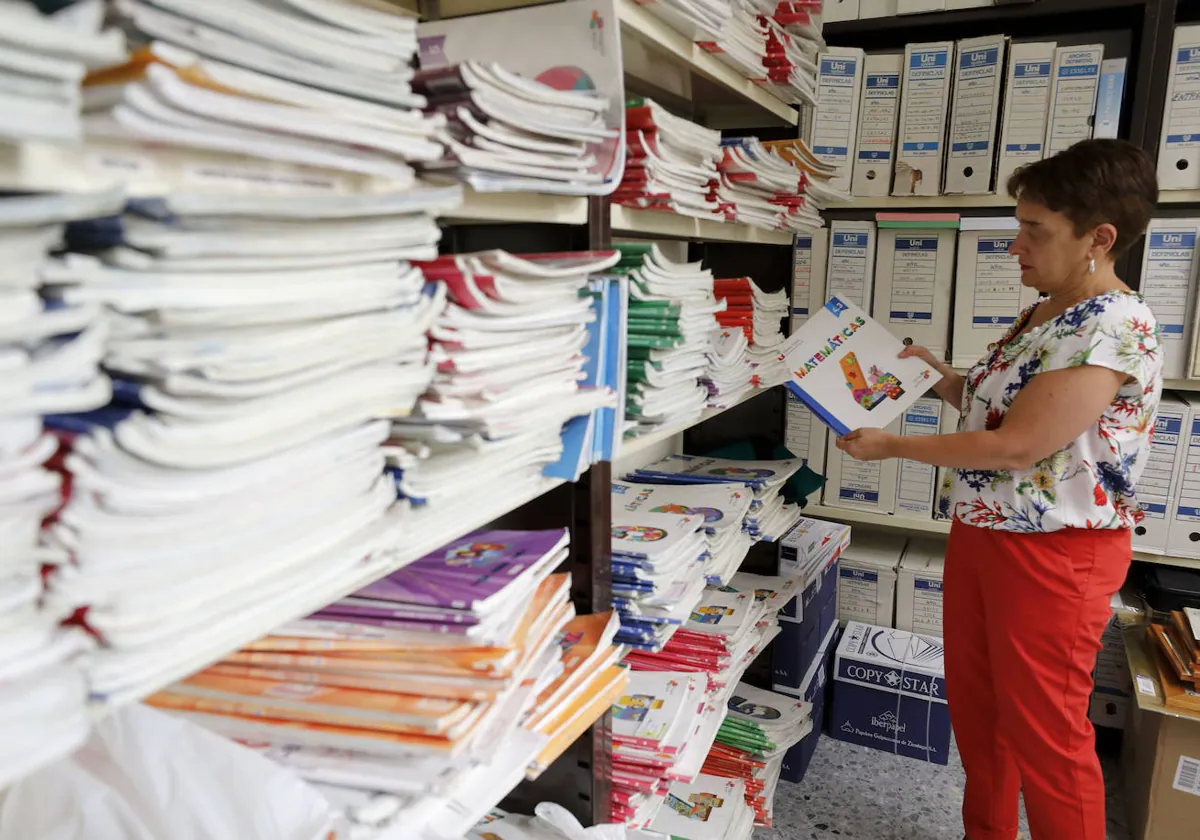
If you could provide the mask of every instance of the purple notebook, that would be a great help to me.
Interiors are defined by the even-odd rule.
[[[486,612],[489,602],[501,595],[507,587],[534,579],[544,572],[569,539],[566,529],[540,531],[477,531],[426,555],[408,566],[355,592],[356,597],[442,608]]]

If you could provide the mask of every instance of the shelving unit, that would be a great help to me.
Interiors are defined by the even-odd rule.
[[[755,389],[728,407],[704,409],[697,420],[665,427],[644,435],[628,438],[623,441],[618,455],[619,459],[632,459],[655,446],[720,415],[762,394],[766,393],[771,389]]]
[[[1009,209],[1015,206],[1015,201],[1006,195],[986,195],[903,196],[869,197],[856,197],[850,201],[831,203],[827,209],[834,211],[853,209],[867,209],[883,211],[898,210],[914,210],[927,211],[943,209],[982,208],[996,207]]]

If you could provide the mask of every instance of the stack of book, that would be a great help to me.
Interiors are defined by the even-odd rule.
[[[728,701],[728,714],[717,734],[715,742],[703,766],[703,773],[713,776],[738,779],[745,785],[745,803],[755,810],[755,826],[770,828],[773,824],[773,803],[786,751],[806,737],[813,730],[812,707],[809,703],[741,683],[736,688]]]
[[[722,327],[714,336],[708,358],[708,366],[702,380],[708,392],[708,408],[729,408],[736,404],[759,386],[753,365],[749,358],[749,341],[745,331],[739,327]]]
[[[613,603],[621,615],[621,629],[617,640],[636,649],[652,652],[659,651],[686,620],[702,596],[705,585],[705,563],[708,556],[708,542],[704,529],[704,515],[613,510],[611,531],[613,590]]]
[[[825,47],[824,39],[815,27],[802,25],[799,20],[792,21],[788,30],[774,19],[777,8],[775,0],[735,0],[730,3],[732,13],[728,25],[722,28],[713,40],[701,42],[701,46],[722,61],[785,102],[815,107],[817,103],[818,52]]]
[[[821,160],[816,156],[803,139],[765,141],[760,145],[772,155],[797,168],[801,176],[801,191],[808,206],[822,210],[831,202],[848,201],[852,199],[849,193],[834,186],[831,182],[842,171],[837,167]]]
[[[720,131],[707,129],[669,113],[653,101],[642,97],[633,97],[627,100],[626,119],[627,156],[623,180],[612,198],[614,203],[636,208],[662,210],[709,220],[724,221],[716,195],[718,182],[717,163],[723,159]]]
[[[717,325],[714,315],[723,307],[714,299],[712,274],[698,263],[677,263],[667,258],[656,244],[618,244],[623,260],[618,270],[628,271],[629,291],[626,374],[626,414],[633,427],[627,432],[633,435],[644,434],[666,426],[695,423],[707,403],[708,391],[699,379],[708,369],[708,355]]]
[[[719,777],[701,773],[692,782],[675,782],[670,785],[664,803],[641,835],[642,838],[670,838],[685,837],[691,840],[750,840],[754,833],[755,811],[745,803],[746,791],[742,780]]]
[[[755,540],[747,530],[744,521],[752,502],[752,494],[742,485],[731,483],[693,484],[641,484],[615,480],[612,485],[612,507],[627,515],[642,512],[704,516],[703,527],[708,539],[707,558],[704,563],[703,574],[707,585],[724,585],[732,579]]]
[[[445,157],[425,167],[427,171],[447,170],[480,191],[537,191],[570,194],[583,194],[612,191],[608,175],[614,154],[613,146],[621,142],[620,131],[606,125],[605,113],[610,103],[592,90],[558,90],[545,83],[510,72],[496,63],[468,61],[453,66],[422,69],[413,80],[414,89],[428,99],[427,111],[447,120],[437,136],[446,146]]]
[[[87,70],[122,62],[126,56],[125,38],[117,28],[102,30],[103,10],[98,3],[83,16],[77,10],[61,9],[55,15],[42,15],[34,4],[8,2],[0,5],[0,47],[6,58],[0,71],[0,143],[76,141],[81,133],[80,102],[80,84]]]
[[[781,384],[789,378],[788,370],[782,359],[780,349],[786,339],[782,330],[782,322],[790,314],[790,304],[786,291],[781,289],[769,293],[764,291],[748,276],[714,280],[714,292],[717,298],[725,302],[726,308],[716,316],[721,326],[726,329],[741,329],[747,338],[746,358],[753,367],[753,383],[755,387],[763,388]]]
[[[729,219],[755,227],[796,232],[808,232],[822,227],[824,223],[819,212],[820,206],[809,199],[806,193],[806,173],[790,161],[771,151],[755,136],[723,139],[723,160],[718,164],[719,180],[718,195]]]
[[[84,647],[85,635],[57,626],[70,611],[71,603],[43,596],[42,564],[63,558],[63,554],[41,543],[42,522],[60,508],[64,491],[61,475],[46,468],[58,449],[54,436],[44,431],[43,417],[63,412],[86,411],[102,407],[111,397],[110,380],[99,370],[109,326],[96,305],[49,307],[40,299],[41,273],[49,250],[60,245],[64,220],[111,211],[122,203],[120,194],[10,197],[0,199],[0,399],[0,787],[77,747],[88,733],[87,688],[75,655]]]
[[[1168,623],[1147,625],[1147,634],[1155,663],[1162,683],[1165,704],[1170,707],[1200,712],[1200,609],[1188,608],[1170,612]]]
[[[347,814],[359,814],[372,796],[387,795],[392,808],[383,821],[421,835],[427,825],[447,837],[460,837],[523,776],[539,774],[603,713],[624,688],[625,672],[615,665],[622,651],[612,645],[618,623],[612,614],[575,617],[568,596],[569,576],[551,573],[567,556],[566,532],[483,531],[468,535],[302,620],[291,622],[208,668],[150,697],[148,703],[184,716],[230,738],[250,744],[317,785]]]

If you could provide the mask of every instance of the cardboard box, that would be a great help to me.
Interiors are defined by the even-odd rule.
[[[927,520],[932,518],[937,494],[937,468],[921,462],[904,459],[899,462],[897,470],[897,491],[895,509],[895,516]],[[935,395],[919,398],[901,417],[901,434],[905,436],[936,435],[942,432],[941,421],[943,400]]]
[[[843,523],[813,519],[804,517],[793,527],[779,544],[778,567],[779,576],[797,578],[800,595],[788,602],[781,611],[780,616],[798,621],[803,618],[802,604],[816,601],[815,590],[824,586],[830,569],[851,542],[851,528]],[[830,579],[830,586],[834,588],[837,584]]]
[[[886,197],[890,193],[895,153],[904,57],[902,53],[868,54],[865,59],[864,83],[858,125],[858,138],[853,164],[852,195],[866,197]]]
[[[945,194],[987,194],[991,192],[996,150],[997,129],[1001,104],[1002,83],[1008,40],[1004,35],[960,40],[957,45],[944,188]]]
[[[1122,58],[1104,59],[1101,65],[1101,71],[1092,138],[1118,138],[1120,133],[1119,128],[1125,85],[1127,58]]]
[[[788,750],[784,757],[781,778],[790,782],[802,781],[820,739],[827,709],[828,681],[835,649],[838,628],[835,624],[821,641],[816,658],[805,675],[799,688],[790,688],[777,685],[771,686],[775,691],[800,698],[812,704],[813,730],[808,736]]]
[[[1175,556],[1200,558],[1200,411],[1200,397],[1188,396],[1183,399],[1189,408],[1188,423],[1182,428],[1185,437],[1181,438],[1181,460],[1180,475],[1171,497],[1172,503],[1170,510],[1171,518],[1168,530],[1168,539],[1165,553]]]
[[[1161,190],[1200,189],[1200,111],[1195,106],[1195,98],[1200,92],[1200,25],[1176,26],[1172,50],[1172,64],[1168,77],[1169,81],[1157,165],[1159,185]]]
[[[1132,700],[1128,694],[1121,695],[1107,692],[1095,691],[1090,698],[1088,718],[1095,726],[1121,730],[1125,730]]]
[[[951,89],[954,42],[907,44],[905,58],[905,72],[902,84],[896,163],[892,192],[894,196],[935,196],[940,194],[947,120]]]
[[[823,488],[823,503],[828,506],[863,510],[886,515],[894,514],[895,508],[898,474],[898,462],[894,459],[871,462],[858,461],[848,456],[836,447],[836,438],[831,433],[828,437],[826,461],[826,473],[827,481]],[[888,431],[899,434],[899,420],[886,427]]]
[[[858,19],[871,19],[885,17],[892,17],[896,16],[898,7],[897,0],[859,0],[859,10]]]
[[[835,296],[852,303],[869,312],[873,299],[876,227],[872,221],[831,220],[830,225],[830,243],[825,288],[825,298],[820,304]]]
[[[1103,44],[1056,48],[1051,85],[1044,156],[1049,157],[1091,136],[1099,85],[1100,68],[1104,52]]]
[[[1039,160],[1044,156],[1046,128],[1048,119],[1052,71],[1057,43],[1052,42],[1012,43],[1009,53],[1007,80],[1003,96],[1003,115],[997,162],[996,193],[1006,194],[1008,179],[1018,167]]]
[[[958,217],[947,214],[880,213],[877,217],[877,233],[873,317],[887,326],[890,332],[902,341],[927,347],[936,358],[944,359],[948,350],[951,313],[951,298],[954,280]]]
[[[857,621],[879,626],[894,626],[895,603],[898,568],[904,552],[906,541],[902,535],[866,532],[860,531],[840,558],[837,585],[837,614],[839,622],[844,625]]]
[[[955,306],[950,355],[953,367],[969,368],[989,354],[989,346],[1000,340],[1026,307],[1037,301],[1037,291],[1022,284],[1019,260],[1008,252],[1018,233],[1018,224],[1014,216],[996,218],[964,217],[960,222],[955,279]]]
[[[818,159],[839,168],[839,173],[829,182],[835,189],[849,192],[851,184],[851,153],[857,143],[857,131],[863,75],[864,51],[856,48],[829,48],[819,55],[818,97],[811,149]],[[857,17],[857,0],[848,0],[856,5],[854,17]]]
[[[896,601],[896,629],[939,638],[943,638],[943,584],[947,541],[935,539],[912,539],[907,545],[899,568]]]
[[[1192,342],[1192,316],[1196,301],[1197,244],[1200,233],[1200,218],[1168,218],[1151,220],[1146,233],[1146,246],[1143,253],[1139,291],[1151,308],[1160,326],[1164,352],[1163,378],[1171,379],[1186,378],[1190,366]]]
[[[802,685],[804,677],[809,670],[822,641],[837,624],[837,577],[838,563],[835,562],[816,577],[798,598],[788,604],[794,616],[779,614],[780,634],[775,638],[772,648],[772,671],[774,684],[797,689]]]
[[[1156,419],[1149,460],[1137,485],[1137,495],[1143,515],[1143,521],[1134,527],[1132,537],[1133,547],[1138,550],[1158,554],[1164,554],[1168,544],[1176,489],[1181,479],[1188,442],[1183,434],[1191,427],[1191,411],[1187,403],[1170,393],[1165,393],[1162,397]]]
[[[807,321],[811,313],[823,306],[826,301],[825,285],[828,257],[829,234],[827,228],[795,236],[793,247],[791,310],[791,330],[792,334]]]
[[[835,657],[831,734],[840,740],[943,765],[947,764],[950,747],[950,719],[945,697],[942,639],[854,622],[845,629]]]
[[[1140,695],[1137,702],[1130,702],[1130,712],[1122,742],[1122,764],[1126,805],[1129,814],[1131,831],[1135,840],[1180,840],[1195,837],[1200,823],[1200,718],[1164,710],[1160,703],[1143,703]]]

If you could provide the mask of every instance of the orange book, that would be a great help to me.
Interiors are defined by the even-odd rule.
[[[564,671],[561,676],[542,692],[526,725],[537,731],[541,731],[541,725],[559,703],[570,697],[586,681],[594,677],[595,672],[614,663],[621,650],[611,644],[620,625],[616,612],[610,612],[578,616],[565,627],[560,638]]]
[[[305,683],[386,692],[480,702],[490,702],[513,683],[508,680],[485,680],[456,677],[436,677],[425,674],[415,676],[397,675],[380,675],[369,672],[310,670],[297,670],[219,663],[206,670],[222,675],[281,682]]]
[[[555,718],[549,722],[545,731],[550,739],[527,773],[527,778],[534,779],[558,759],[592,724],[607,712],[628,687],[628,673],[624,667],[613,666],[600,673],[594,681],[588,684],[586,691],[581,692],[576,702],[563,708]]]
[[[466,651],[450,651],[437,658],[396,649],[375,651],[335,652],[324,655],[244,650],[227,655],[223,661],[229,664],[284,667],[298,669],[336,670],[396,674],[423,674],[458,675],[502,680],[510,675],[519,658],[517,651],[505,650],[497,657],[497,649],[487,647],[485,655],[479,656]]]

